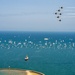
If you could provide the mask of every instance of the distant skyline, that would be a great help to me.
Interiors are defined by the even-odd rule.
[[[46,31],[57,32],[55,31],[60,32],[58,31],[62,32],[64,31],[65,32],[75,32],[75,0],[0,0],[0,31]],[[60,23],[56,17],[56,15],[54,13],[59,9],[60,9],[61,6],[63,6],[62,14],[61,17],[62,21]]]

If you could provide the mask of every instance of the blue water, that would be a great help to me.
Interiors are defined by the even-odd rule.
[[[9,65],[11,68],[26,69],[33,70],[45,73],[45,75],[75,75],[75,33],[73,32],[66,32],[68,33],[62,32],[0,32],[0,68],[8,68]],[[27,54],[29,56],[29,60],[27,61],[24,60],[24,59]]]

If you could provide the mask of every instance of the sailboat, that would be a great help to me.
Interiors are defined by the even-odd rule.
[[[25,60],[26,62],[29,58],[27,55],[25,58]]]

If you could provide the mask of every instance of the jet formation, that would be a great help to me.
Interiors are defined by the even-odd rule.
[[[57,18],[59,22],[61,22],[61,18],[62,12],[63,7],[59,7],[61,8],[59,9],[55,12],[56,18]]]

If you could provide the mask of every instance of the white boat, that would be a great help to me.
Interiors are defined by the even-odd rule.
[[[29,58],[27,55],[25,58],[25,60],[26,62]]]

